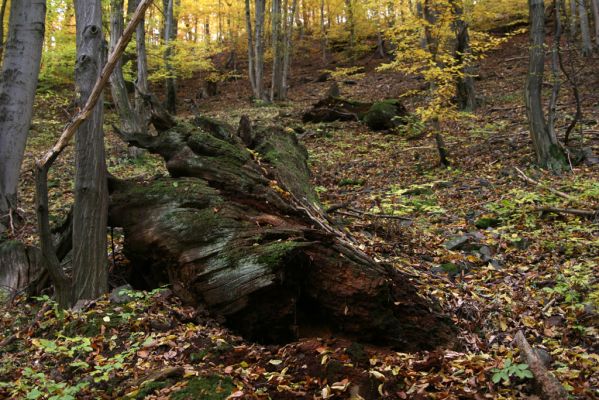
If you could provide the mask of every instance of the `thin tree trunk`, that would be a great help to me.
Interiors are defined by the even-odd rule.
[[[45,27],[46,0],[20,0],[11,2],[8,37],[0,81],[0,233],[2,233],[2,219],[16,208],[18,183],[27,137],[31,122],[35,93],[38,81]]]
[[[283,53],[283,40],[281,32],[282,20],[282,11],[281,0],[272,0],[271,22],[272,28],[272,50],[273,54],[272,71],[272,78],[270,96],[270,101],[282,100],[282,87],[281,89],[282,79]]]
[[[595,33],[595,41],[597,46],[599,46],[599,0],[591,0],[591,3],[593,14]]]
[[[265,13],[265,0],[255,0],[255,74],[256,91],[254,95],[256,99],[263,99],[263,78],[264,56],[264,40],[263,36]]]
[[[136,28],[136,44],[137,72],[135,98],[135,110],[142,125],[141,126],[145,128],[150,120],[150,112],[144,99],[143,94],[149,93],[148,74],[148,66],[146,46],[145,18],[142,18]],[[136,8],[139,4],[140,0],[131,0]]]
[[[590,34],[589,21],[588,15],[586,7],[585,0],[578,0],[578,5],[580,21],[582,48],[582,52],[585,57],[591,56],[592,52],[592,47]]]
[[[118,61],[110,79],[112,98],[121,121],[121,129],[130,132],[142,132],[142,126],[137,114],[133,108],[129,99],[122,68],[122,59]],[[111,21],[110,44],[110,51],[113,52],[118,42],[123,33],[124,27],[123,22],[124,0],[111,0]]]
[[[554,16],[554,35],[551,50],[551,68],[553,83],[552,93],[549,107],[548,120],[548,128],[550,137],[557,142],[557,137],[555,124],[557,112],[557,104],[560,88],[559,63],[560,42],[562,33],[561,16],[561,0],[553,0]]]
[[[283,99],[287,99],[288,81],[289,71],[290,67],[291,51],[291,46],[293,31],[293,23],[297,10],[298,0],[292,0],[292,6],[288,23],[286,30],[286,34],[284,46],[283,70],[282,77],[282,95]]]
[[[542,97],[542,89],[544,70],[544,45],[545,33],[544,29],[545,17],[543,0],[529,0],[530,18],[531,22],[530,35],[529,68],[525,91],[526,108],[533,145],[536,154],[537,162],[541,167],[556,171],[561,170],[564,165],[565,158],[555,138],[551,136],[544,115]]]
[[[321,26],[321,36],[322,34],[321,42],[322,60],[324,65],[328,64],[327,63],[328,36],[327,29],[325,22],[325,0],[321,0],[320,6]]]
[[[355,40],[356,32],[354,12],[353,4],[353,0],[345,0],[345,3],[347,15],[347,21],[349,32],[349,43],[350,59],[354,61],[355,53]]]
[[[2,3],[0,7],[0,61],[1,63],[4,49],[4,22],[5,14],[7,3],[8,0],[2,0]]]
[[[570,33],[572,41],[576,37],[577,31],[578,20],[577,13],[578,15],[577,8],[577,2],[580,0],[570,0]]]
[[[106,236],[108,201],[107,179],[104,148],[103,117],[103,102],[100,98],[89,118],[80,126],[76,134],[76,158],[75,199],[73,217],[73,259],[74,281],[74,301],[82,299],[94,299],[108,291],[107,248]],[[75,6],[77,33],[77,61],[75,78],[79,93],[79,106],[83,108],[92,91],[95,82],[101,74],[103,63],[102,7],[101,0],[75,0]]]
[[[248,72],[249,78],[253,93],[256,94],[256,86],[255,71],[254,42],[252,29],[251,12],[250,0],[245,0],[245,15],[246,23],[248,54]]]
[[[459,109],[467,111],[474,111],[476,107],[476,100],[472,67],[469,58],[471,54],[470,40],[468,26],[463,17],[463,7],[462,0],[452,0],[451,3],[454,14],[454,27],[456,38],[455,56],[457,62],[461,67],[462,76],[458,78],[457,87],[457,94]]]
[[[175,38],[175,29],[174,0],[164,0],[165,10],[164,41],[165,47],[166,47],[164,56],[165,60],[165,67],[167,75],[166,82],[166,95],[165,108],[172,114],[176,114],[176,82],[174,76],[174,70],[171,59],[173,55],[173,47],[172,43]]]

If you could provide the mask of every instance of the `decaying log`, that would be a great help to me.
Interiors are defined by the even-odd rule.
[[[341,98],[335,95],[338,91],[331,91],[326,98],[318,102],[309,110],[303,114],[303,122],[316,122],[349,121],[362,121],[371,129],[376,131],[392,129],[404,123],[404,119],[408,114],[407,110],[398,100],[392,99],[385,100],[372,103],[367,103]]]
[[[405,351],[453,345],[456,332],[450,320],[438,312],[432,302],[418,295],[411,278],[390,266],[376,263],[353,245],[352,239],[329,223],[310,184],[306,150],[297,141],[296,137],[278,128],[253,128],[252,133],[252,150],[248,150],[232,127],[207,118],[197,118],[189,122],[177,121],[176,125],[154,136],[138,135],[127,138],[130,143],[161,155],[171,176],[144,183],[111,180],[110,225],[124,228],[125,237],[124,252],[131,262],[131,283],[136,287],[149,288],[170,283],[176,294],[189,303],[204,303],[213,312],[224,317],[227,324],[250,339],[266,342],[284,342],[319,330],[335,332],[358,340],[390,345]]]

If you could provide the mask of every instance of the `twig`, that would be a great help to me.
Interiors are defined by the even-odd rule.
[[[537,208],[537,211],[544,212],[562,214],[570,214],[584,217],[588,217],[592,218],[599,215],[599,211],[586,210],[566,208],[546,207]]]
[[[524,360],[528,365],[530,370],[534,377],[540,391],[543,399],[550,400],[562,400],[568,398],[568,394],[564,388],[554,376],[549,373],[526,339],[522,331],[519,331],[516,335],[514,339],[518,348],[520,349],[521,355]]]
[[[555,297],[554,297],[542,308],[541,313],[543,314],[556,302],[557,298]]]
[[[340,215],[362,219],[366,217],[376,218],[389,219],[393,219],[411,221],[411,218],[395,215],[386,214],[368,213],[358,210],[350,208],[346,209],[351,212],[344,212],[339,209],[331,211]]]

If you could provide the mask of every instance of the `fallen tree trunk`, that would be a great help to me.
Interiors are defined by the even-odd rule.
[[[376,131],[393,129],[405,123],[404,117],[408,115],[407,109],[397,100],[393,99],[389,99],[371,103],[367,103],[346,99],[333,95],[328,95],[326,98],[314,104],[312,108],[304,113],[302,117],[303,122],[312,122],[317,123],[322,122],[345,121],[362,121],[372,130]]]
[[[110,225],[124,228],[125,236],[124,252],[131,262],[131,284],[149,289],[169,282],[177,294],[187,302],[206,304],[212,312],[225,317],[227,324],[250,339],[265,342],[283,342],[307,335],[320,335],[330,331],[363,341],[390,345],[401,350],[419,350],[452,345],[455,339],[455,330],[449,319],[435,311],[432,302],[419,296],[411,280],[390,266],[376,263],[356,248],[351,239],[328,222],[309,181],[306,150],[298,143],[296,137],[276,127],[249,132],[247,120],[242,130],[245,144],[237,136],[234,128],[206,118],[197,118],[191,122],[175,121],[156,136],[124,136],[130,143],[161,155],[171,176],[146,183],[111,181]]]

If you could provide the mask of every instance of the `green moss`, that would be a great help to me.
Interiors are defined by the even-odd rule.
[[[495,227],[499,225],[500,224],[500,220],[496,218],[488,217],[482,217],[475,222],[475,226],[480,229],[486,229],[490,227]]]
[[[282,242],[277,242],[266,245],[263,245],[258,248],[259,255],[258,258],[258,263],[264,265],[274,268],[280,265],[282,260],[292,251],[297,248],[306,244],[304,243],[289,241],[280,241]]]
[[[205,181],[195,178],[180,178],[176,179],[170,178],[162,178],[153,181],[148,184],[129,185],[125,191],[116,191],[117,195],[126,198],[128,204],[142,203],[145,204],[152,203],[183,202],[192,200],[196,202],[207,198],[205,206],[215,205],[215,201],[222,202],[216,190],[209,187]]]
[[[364,116],[363,120],[370,129],[375,130],[393,129],[396,125],[394,118],[400,116],[400,111],[402,107],[398,100],[391,99],[378,102],[375,102]]]
[[[235,386],[231,378],[212,375],[214,376],[192,378],[188,383],[186,387],[174,393],[170,397],[171,400],[194,400],[198,399],[207,400],[223,400],[227,398],[235,388]]]

